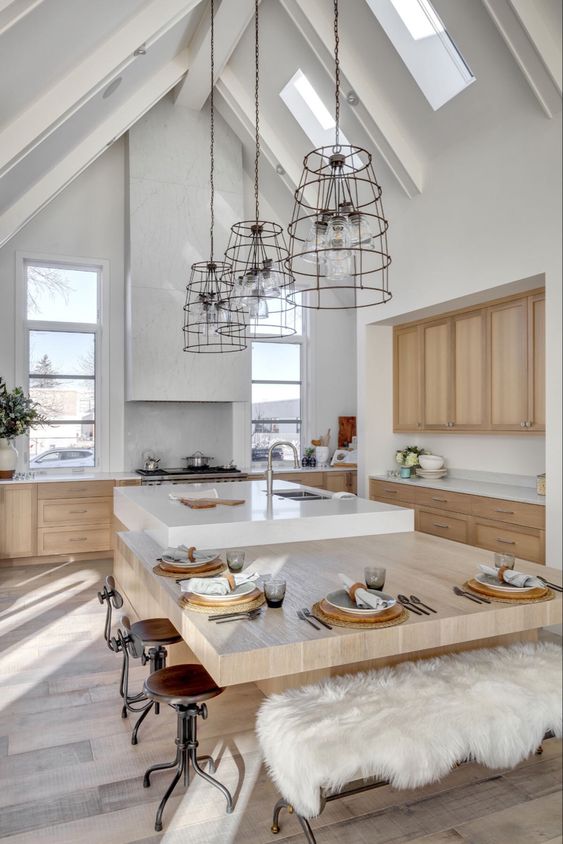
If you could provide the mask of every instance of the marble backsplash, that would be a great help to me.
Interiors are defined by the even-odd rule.
[[[233,456],[233,411],[231,403],[149,402],[125,402],[125,471],[142,468],[142,455],[145,450],[150,450],[161,459],[160,467],[184,466],[182,458],[198,451],[215,458],[213,465],[221,465],[229,462]]]

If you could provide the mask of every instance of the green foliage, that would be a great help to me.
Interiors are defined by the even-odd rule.
[[[6,383],[0,377],[0,438],[11,440],[18,436],[24,435],[33,427],[39,427],[48,424],[46,419],[38,404],[25,395],[22,387],[16,387],[12,391],[8,391]]]

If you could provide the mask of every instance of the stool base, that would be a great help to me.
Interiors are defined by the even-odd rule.
[[[197,756],[197,716],[207,717],[207,709],[205,705],[187,704],[189,705],[174,705],[178,716],[177,720],[176,757],[172,762],[157,764],[149,768],[144,774],[143,785],[146,788],[150,787],[150,776],[157,771],[176,768],[176,772],[161,801],[158,808],[155,821],[155,830],[159,833],[162,829],[162,818],[165,806],[181,778],[187,788],[190,782],[190,764],[195,774],[199,776],[221,791],[227,802],[227,814],[233,813],[233,801],[230,793],[224,785],[202,769],[200,763],[209,761],[211,770],[215,773],[215,767],[211,756]]]

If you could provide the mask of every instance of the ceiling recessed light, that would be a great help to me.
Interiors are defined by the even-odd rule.
[[[276,167],[276,173],[281,176],[285,175],[286,171],[285,170],[281,164],[277,164]]]
[[[112,81],[106,88],[103,92],[102,97],[105,99],[111,96],[116,90],[122,82],[122,77],[118,77]]]
[[[352,90],[347,93],[346,98],[347,101],[349,105],[355,106],[359,104],[359,98],[357,94],[353,91]]]
[[[133,55],[136,56],[146,55],[146,44],[144,43],[141,45],[136,49],[134,51]]]

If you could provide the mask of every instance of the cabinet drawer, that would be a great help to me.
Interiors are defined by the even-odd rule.
[[[56,499],[43,499],[38,502],[38,526],[42,527],[99,524],[111,524],[113,508],[113,498],[99,498],[84,498],[60,500]]]
[[[324,472],[284,473],[280,473],[274,472],[274,488],[276,480],[281,480],[289,482],[317,488],[323,488],[324,484]]]
[[[539,563],[545,563],[544,540],[544,535],[542,531],[531,528],[527,530],[519,529],[505,523],[496,523],[474,518],[473,537],[473,544],[478,547],[485,548],[493,551],[510,553],[519,558]]]
[[[85,481],[38,483],[38,499],[58,499],[100,497],[111,497],[113,493],[114,481]]]
[[[455,541],[467,544],[468,540],[468,524],[467,520],[460,517],[453,516],[442,512],[419,509],[417,507],[416,528],[418,531],[438,536]]]
[[[111,528],[107,527],[93,527],[69,529],[47,528],[39,528],[38,533],[38,555],[77,553],[96,551],[105,551],[111,549]]]
[[[472,501],[472,509],[473,515],[504,522],[543,529],[545,525],[545,507],[539,505],[475,496]]]
[[[403,484],[394,483],[375,480],[370,480],[370,500],[380,500],[388,503],[409,504],[415,504],[415,498],[416,490]]]
[[[443,490],[420,487],[417,490],[416,501],[420,506],[428,507],[470,515],[471,513],[471,500],[472,496],[459,493],[448,492]]]

